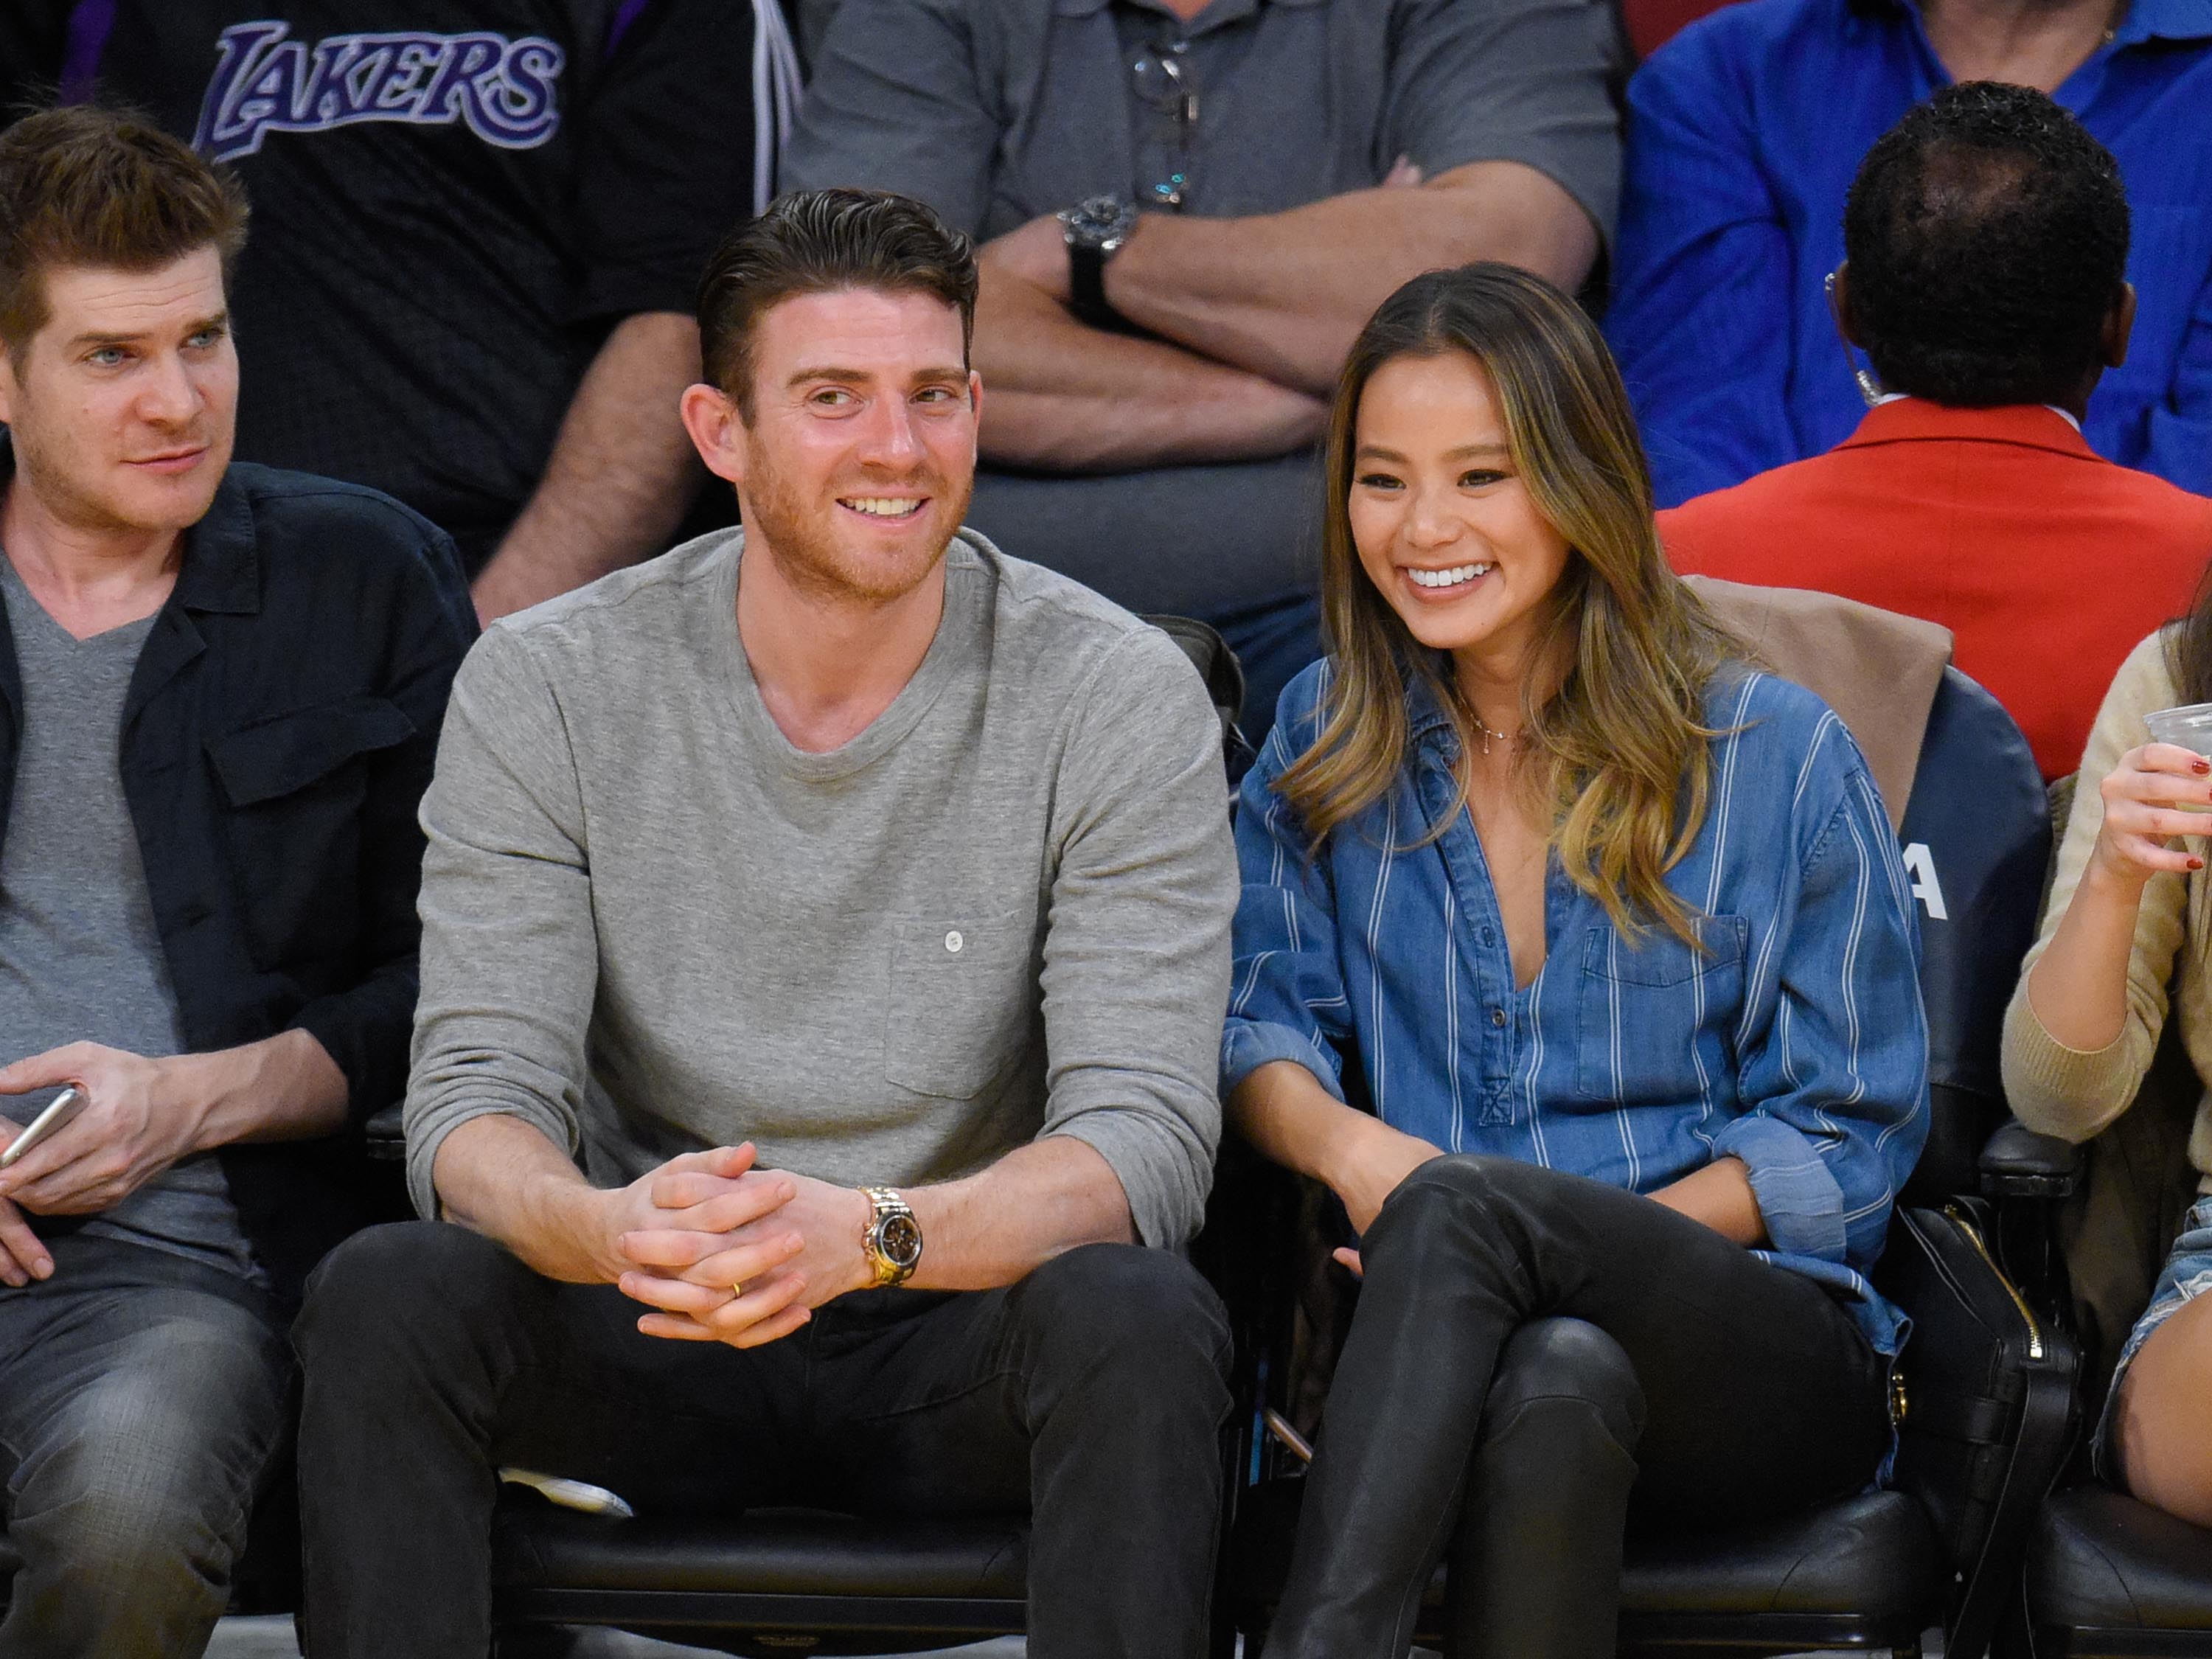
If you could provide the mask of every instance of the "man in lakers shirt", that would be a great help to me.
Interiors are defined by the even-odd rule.
[[[487,617],[536,602],[665,547],[703,478],[677,419],[678,396],[699,374],[691,290],[715,238],[766,199],[781,117],[795,91],[795,60],[775,0],[9,0],[0,7],[0,124],[35,88],[137,106],[242,176],[253,205],[255,233],[231,295],[248,398],[240,410],[240,458],[366,483],[395,495],[454,534]]]

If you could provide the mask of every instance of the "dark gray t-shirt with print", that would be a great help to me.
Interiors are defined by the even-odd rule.
[[[155,921],[138,842],[121,784],[118,754],[122,713],[131,678],[154,617],[76,641],[42,609],[8,560],[0,555],[0,589],[21,677],[23,726],[13,798],[0,856],[0,1063],[83,1040],[157,1058],[183,1050],[177,1005]],[[189,1158],[84,1224],[83,1231],[169,1251],[252,1278],[259,1276],[216,1156]],[[52,1096],[47,1091],[0,1103],[0,1113],[23,1123]]]

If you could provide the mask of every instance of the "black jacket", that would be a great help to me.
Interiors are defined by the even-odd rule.
[[[360,1126],[404,1092],[417,981],[417,895],[423,839],[416,820],[453,678],[477,629],[452,541],[416,514],[374,492],[319,478],[238,464],[186,540],[179,576],[143,647],[125,704],[118,764],[188,1050],[216,1051],[300,1027],[320,1041],[349,1082],[348,1129],[322,1141],[231,1146],[220,1153],[245,1230],[281,1302],[289,1306],[319,1257],[369,1217],[371,1194]],[[0,629],[0,836],[11,810],[24,702],[11,630]],[[12,456],[0,444],[0,489],[12,472]]]

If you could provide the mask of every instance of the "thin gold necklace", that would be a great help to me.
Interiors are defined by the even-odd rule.
[[[1480,738],[1482,752],[1486,757],[1492,753],[1492,740],[1495,738],[1510,744],[1513,741],[1511,734],[1489,726],[1470,707],[1467,712]]]

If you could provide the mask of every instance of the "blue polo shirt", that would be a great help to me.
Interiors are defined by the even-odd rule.
[[[1866,150],[1906,112],[1952,80],[1927,40],[1917,7],[1897,0],[1749,0],[1704,18],[1655,53],[1632,80],[1615,295],[1607,327],[1638,412],[1663,506],[1827,450],[1849,436],[1865,410],[1824,296],[1823,278],[1843,259],[1842,216],[1848,187]],[[2113,36],[2054,94],[2118,159],[2134,216],[2129,276],[2139,292],[2139,312],[2127,364],[2106,375],[2091,402],[2085,434],[2100,454],[2204,494],[2212,485],[2212,0],[2135,0]]]

